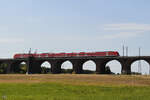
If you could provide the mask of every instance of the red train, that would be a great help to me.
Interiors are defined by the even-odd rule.
[[[116,51],[106,51],[102,52],[86,52],[72,53],[47,53],[33,54],[15,54],[14,56],[15,60],[17,58],[28,58],[30,56],[37,58],[41,58],[52,57],[80,57],[95,56],[103,56],[101,57],[106,56],[119,56],[119,53]]]

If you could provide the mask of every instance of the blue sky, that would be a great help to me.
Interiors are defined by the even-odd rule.
[[[63,52],[98,51],[117,50],[122,56],[122,45],[124,44],[129,47],[129,55],[138,55],[138,48],[141,47],[142,49],[142,55],[150,55],[150,48],[149,44],[150,30],[150,15],[149,11],[150,7],[150,0],[0,0],[0,42],[1,50],[0,56],[5,58],[12,57],[14,53],[28,52],[29,48],[32,48],[33,53],[37,48],[39,52]]]

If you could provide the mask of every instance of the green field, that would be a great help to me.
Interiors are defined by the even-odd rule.
[[[23,75],[0,75],[0,100],[150,100],[150,76],[115,76],[103,75],[63,75],[59,74],[61,75],[27,75],[29,76]]]

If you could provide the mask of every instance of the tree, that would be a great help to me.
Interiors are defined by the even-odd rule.
[[[112,73],[109,66],[106,66],[105,71],[106,74],[112,74]]]

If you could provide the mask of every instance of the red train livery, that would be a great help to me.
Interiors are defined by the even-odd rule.
[[[15,59],[20,58],[27,58],[33,56],[31,57],[39,58],[43,58],[50,57],[48,58],[55,57],[85,57],[92,56],[93,58],[93,56],[97,57],[102,56],[102,57],[107,56],[119,56],[119,53],[116,51],[106,51],[102,52],[86,52],[72,53],[47,53],[33,54],[15,54],[14,57]]]

